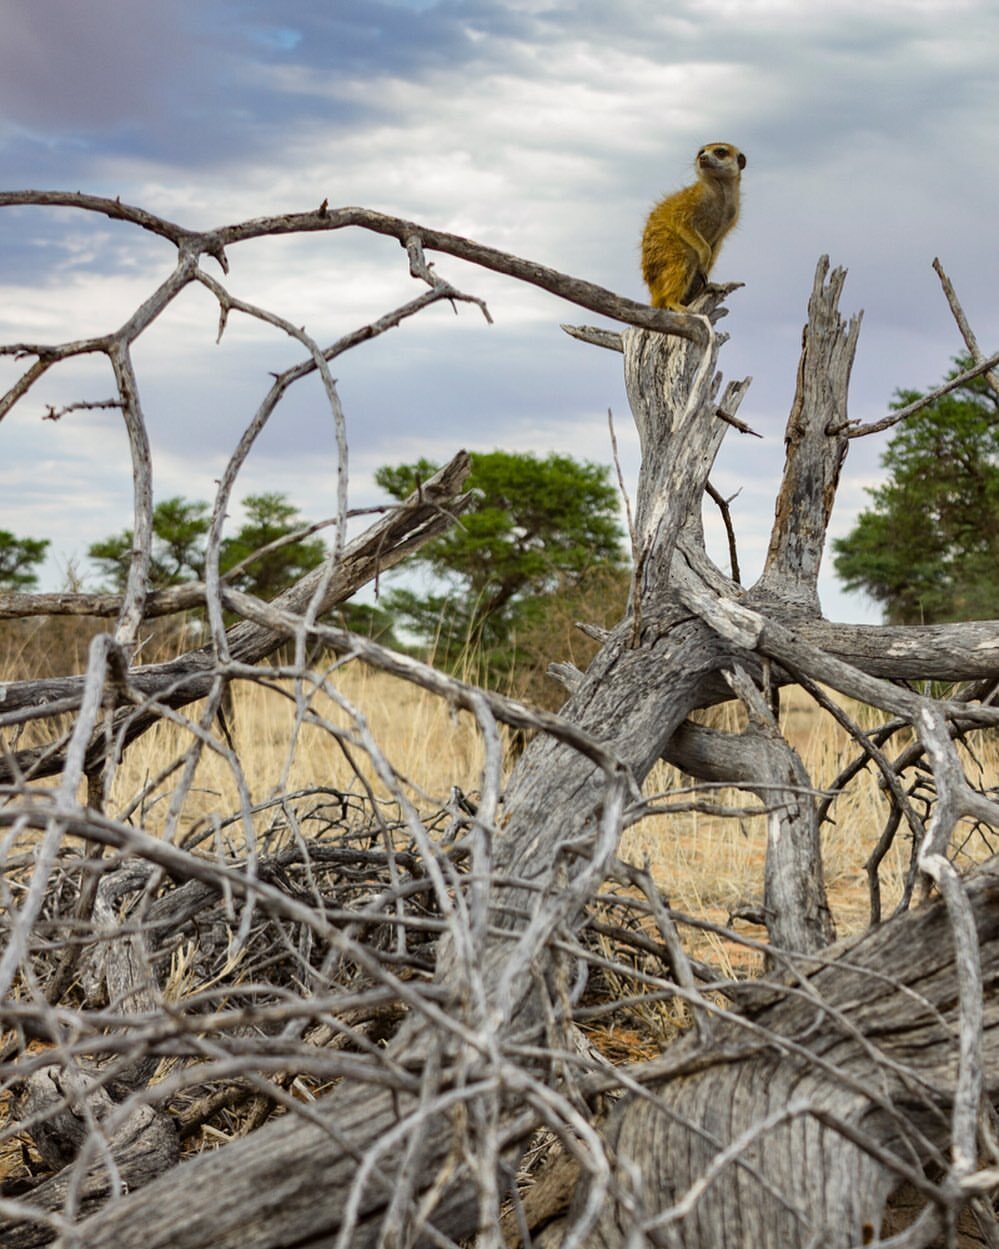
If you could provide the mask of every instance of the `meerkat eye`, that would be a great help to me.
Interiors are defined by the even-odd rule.
[[[725,158],[728,154],[728,149],[724,147],[719,146],[714,149],[714,155],[720,158]]]

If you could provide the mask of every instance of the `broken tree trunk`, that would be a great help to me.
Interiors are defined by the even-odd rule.
[[[654,1083],[616,1112],[608,1135],[624,1195],[605,1210],[593,1245],[618,1249],[639,1229],[655,1243],[727,1249],[817,1244],[830,1247],[868,1244],[880,1233],[888,1196],[906,1180],[914,1186],[931,1212],[927,1230],[939,1230],[955,1197],[938,1178],[946,1172],[957,1069],[954,1038],[962,1028],[954,991],[954,945],[945,906],[938,902],[830,950],[779,993],[760,985],[758,1005],[751,986],[739,1015],[717,1018],[710,1027],[710,1046],[700,1045],[703,1070]],[[994,859],[969,885],[985,976],[986,1010],[983,1056],[988,1095],[999,1093],[999,864]],[[679,1072],[684,1058],[682,1044],[674,1057]]]
[[[815,618],[814,576],[844,445],[828,421],[843,412],[854,330],[843,327],[835,308],[843,276],[819,268],[789,447],[790,457],[765,579],[749,598],[711,566],[702,548],[698,515],[708,472],[727,425],[718,417],[715,332],[703,344],[632,329],[624,334],[625,367],[644,454],[636,518],[636,573],[629,618],[615,629],[564,707],[562,716],[604,747],[586,756],[556,736],[539,735],[528,746],[507,787],[502,831],[483,812],[469,927],[440,948],[437,981],[447,996],[448,1022],[415,1013],[390,1046],[392,1063],[420,1078],[413,1092],[348,1085],[311,1107],[308,1116],[290,1115],[219,1151],[196,1158],[86,1220],[79,1230],[89,1249],[241,1249],[424,1242],[475,1235],[494,1244],[498,1175],[538,1123],[556,1127],[575,1151],[584,1173],[572,1227],[595,1243],[621,1246],[642,1229],[689,1246],[764,1244],[845,1244],[877,1227],[886,1195],[904,1176],[934,1200],[944,1200],[919,1169],[926,1158],[945,1170],[955,1069],[949,1029],[961,1022],[947,987],[954,961],[940,907],[886,926],[860,946],[801,963],[784,988],[762,987],[734,1017],[704,1004],[706,1027],[674,1052],[681,1078],[629,1103],[615,1118],[612,1175],[601,1145],[573,1100],[547,1079],[553,1041],[567,1025],[554,943],[574,928],[610,869],[626,807],[655,760],[675,750],[689,764],[752,788],[766,784],[766,751],[749,768],[731,770],[728,744],[683,725],[688,713],[719,698],[723,672],[739,673],[735,683],[761,679],[761,655],[791,665],[817,631],[836,651],[836,630]],[[813,953],[828,933],[811,799],[774,824],[773,936]],[[985,873],[972,891],[989,983],[997,953],[989,916],[995,878]],[[996,1087],[990,1014],[986,1085]],[[778,785],[802,780],[790,756]],[[733,388],[720,403],[732,415],[742,390]],[[796,625],[791,644],[770,619]],[[743,690],[759,722],[766,718],[754,696]]]

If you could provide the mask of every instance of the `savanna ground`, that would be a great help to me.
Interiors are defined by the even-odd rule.
[[[368,811],[377,803],[397,818],[397,806],[366,754],[365,734],[370,734],[431,829],[444,827],[432,814],[455,802],[455,787],[474,801],[484,763],[484,746],[471,717],[419,688],[331,654],[312,660],[335,688],[336,700],[321,692],[297,702],[292,681],[281,679],[235,685],[231,713],[234,743],[260,844],[271,850],[291,834],[286,823],[276,835],[274,795],[307,793],[311,811]],[[749,793],[694,784],[663,763],[652,771],[643,792],[672,810],[646,816],[625,831],[619,857],[649,871],[674,911],[708,924],[683,932],[691,955],[714,966],[721,980],[757,974],[764,957],[752,944],[765,939],[765,929],[753,920],[762,898],[767,818]],[[241,787],[225,756],[205,750],[180,805],[175,800],[181,760],[191,740],[187,729],[163,721],[127,749],[105,795],[106,813],[189,847],[198,843],[217,850],[242,850]],[[867,766],[835,801],[823,830],[826,883],[839,937],[863,930],[870,920],[867,862],[889,810],[875,773]],[[675,1004],[657,1002],[613,1011],[609,999],[635,990],[608,975],[583,1019],[590,1041],[613,1062],[654,1056],[686,1020]],[[102,627],[92,621],[21,621],[0,631],[0,681],[84,671],[88,638]],[[844,729],[796,687],[781,695],[781,726],[820,794],[858,753]],[[911,840],[900,832],[880,868],[882,914],[890,915],[911,871]],[[972,777],[994,786],[999,778],[999,741],[982,732],[965,749]],[[222,1124],[205,1122],[185,1142],[185,1149],[207,1148],[248,1127],[229,1111]],[[0,1181],[14,1180],[30,1171],[31,1160],[16,1136],[0,1145]],[[175,626],[154,626],[141,660],[162,660],[184,647]],[[178,949],[165,976],[164,997],[182,998],[190,981],[191,952]],[[984,858],[994,850],[987,830],[974,829],[955,858],[959,864]],[[739,731],[737,704],[727,704],[703,716],[716,728]],[[881,714],[852,704],[848,712],[866,730],[882,722]],[[539,675],[535,671],[523,680],[527,696],[539,695]],[[553,680],[546,701],[555,708],[563,698]],[[323,1088],[306,1080],[298,1090],[308,1098]],[[888,751],[894,756],[910,739],[896,736]],[[587,654],[573,642],[575,662],[585,664]],[[30,726],[16,744],[32,745]],[[713,926],[748,938],[747,946]],[[517,745],[506,738],[507,764]],[[525,695],[514,679],[508,693]],[[910,797],[919,806],[918,781]]]

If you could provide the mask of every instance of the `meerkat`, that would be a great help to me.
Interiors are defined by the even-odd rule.
[[[739,214],[741,173],[747,162],[743,153],[729,143],[708,143],[698,151],[695,163],[699,181],[665,198],[654,207],[647,220],[642,239],[642,272],[651,294],[651,304],[656,307],[681,310],[704,287],[723,240],[736,223]]]

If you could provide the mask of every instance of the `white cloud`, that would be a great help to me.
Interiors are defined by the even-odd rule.
[[[26,72],[7,75],[5,156],[27,178],[100,189],[196,228],[267,214],[355,202],[454,231],[641,297],[637,250],[643,217],[656,196],[686,181],[696,146],[711,138],[734,140],[749,154],[742,225],[725,246],[717,276],[747,282],[731,303],[724,371],[756,378],[741,412],[768,440],[752,452],[730,437],[717,467],[719,489],[743,491],[737,506],[748,562],[765,548],[807,298],[819,254],[850,267],[842,311],[866,308],[850,412],[868,419],[882,413],[895,386],[932,383],[960,347],[928,262],[940,253],[985,344],[999,338],[993,275],[981,261],[999,204],[991,131],[999,92],[992,62],[999,17],[987,1],[799,4],[796,0],[724,0],[521,3],[315,4],[206,0],[157,12],[137,7],[123,27],[101,28],[131,69],[75,117]],[[436,309],[336,363],[350,427],[357,502],[369,502],[373,469],[383,462],[449,454],[459,444],[567,451],[609,461],[604,414],[613,406],[628,473],[636,471],[617,358],[564,340],[557,322],[576,319],[568,305],[511,281],[438,256],[440,272],[488,300],[497,324],[485,328],[474,308]],[[136,346],[162,492],[201,495],[268,385],[268,373],[297,358],[300,349],[234,315],[221,347],[214,346],[216,308],[204,292],[182,297]],[[163,277],[173,261],[168,246],[118,224],[66,212],[12,216],[0,209],[0,338],[62,338],[112,329]],[[250,243],[231,249],[230,290],[285,315],[326,343],[417,292],[395,242],[351,233]],[[6,474],[0,524],[24,532],[43,515],[26,469],[59,445],[63,505],[78,541],[91,541],[128,520],[105,522],[95,499],[127,500],[127,469],[108,450],[117,428],[83,416],[12,444],[3,424],[4,453],[23,457],[24,472]],[[331,441],[321,403],[308,391],[290,396],[248,464],[245,489],[286,488],[308,513],[328,511]],[[54,64],[71,63],[73,22],[59,23],[63,2],[0,3],[21,34],[0,52],[0,72],[44,25]],[[878,445],[853,446],[834,523],[844,527],[864,498],[857,484],[876,479]],[[78,372],[32,397],[28,405],[93,396],[98,376]],[[153,51],[164,53],[158,68],[142,71]]]

